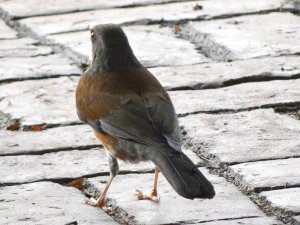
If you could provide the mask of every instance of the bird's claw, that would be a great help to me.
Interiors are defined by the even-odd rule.
[[[91,197],[90,199],[85,199],[84,202],[86,204],[93,206],[102,208],[106,213],[110,213],[112,210],[112,208],[111,207],[107,207],[105,204],[105,201],[103,200],[98,200],[100,199],[96,200],[95,198]]]
[[[152,194],[149,195],[145,194],[139,190],[136,190],[135,192],[135,196],[136,196],[138,200],[150,200],[154,202],[158,203],[160,202],[160,198],[159,197]]]

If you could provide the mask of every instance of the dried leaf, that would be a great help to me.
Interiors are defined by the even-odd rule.
[[[84,178],[78,178],[69,183],[69,186],[71,186],[81,190],[83,188],[84,184]]]
[[[20,130],[21,124],[20,119],[16,119],[14,120],[13,120],[11,124],[6,128],[7,130],[16,131]]]
[[[45,125],[43,124],[34,124],[36,125],[31,125],[29,129],[31,131],[42,131],[45,127]]]
[[[180,32],[181,30],[179,25],[175,25],[174,30],[175,35],[176,34]]]

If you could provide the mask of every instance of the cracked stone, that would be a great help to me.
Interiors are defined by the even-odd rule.
[[[0,145],[0,155],[4,155],[23,154],[32,154],[44,152],[54,151],[58,151],[64,149],[89,148],[100,146],[99,142],[96,139],[90,127],[86,125],[78,125],[74,126],[69,126],[53,128],[37,132],[23,131],[15,131],[1,130],[0,133],[1,144]]]
[[[75,106],[74,92],[79,78],[70,76],[45,80],[25,81],[12,83],[0,86],[0,108],[5,112],[11,114],[12,118],[21,118],[22,125],[47,123],[48,124],[62,124],[78,122]],[[294,102],[299,102],[300,98],[300,79],[295,80],[275,81],[252,83],[247,83],[219,89],[209,90],[183,91],[170,91],[169,93],[175,106],[177,113],[181,115],[202,111],[235,110],[242,109],[247,109],[253,107],[266,107],[270,105],[290,104]],[[22,107],[22,111],[18,110]]]
[[[214,1],[202,1],[203,10],[193,10],[193,3],[198,3],[198,1],[175,3],[164,5],[165,4],[142,7],[127,8],[113,9],[97,10],[60,15],[46,16],[28,18],[20,20],[20,23],[25,25],[38,34],[42,35],[66,32],[72,31],[85,30],[90,26],[101,23],[115,23],[119,24],[138,23],[150,23],[162,21],[172,21],[200,19],[208,19],[224,17],[259,12],[269,10],[279,10],[285,1],[283,0],[267,0],[263,1],[257,0],[252,0],[251,2],[247,2],[240,0],[230,0],[225,2],[221,0],[216,0]]]
[[[0,192],[0,212],[1,224],[12,224],[16,225],[27,224],[47,224],[60,225],[69,223],[76,220],[78,224],[92,225],[92,224],[115,225],[117,224],[112,218],[97,208],[89,206],[83,203],[84,195],[78,190],[72,187],[66,187],[55,183],[47,182],[36,182],[38,183],[25,184],[14,186],[1,187]]]
[[[255,225],[281,225],[282,223],[278,221],[277,222],[274,218],[268,217],[258,217],[254,218],[246,218],[238,219],[234,218],[226,220],[208,221],[203,224],[212,225]],[[192,225],[196,223],[194,223],[183,223],[186,225]],[[202,223],[198,224],[201,225]]]
[[[166,27],[160,27],[155,25],[153,26],[132,26],[124,27],[124,31],[127,35],[131,46],[135,54],[141,63],[146,67],[178,65],[187,65],[208,62],[211,60],[198,53],[193,44],[192,44],[185,40],[176,38],[173,34],[172,28]],[[91,52],[90,31],[84,31],[82,32],[75,32],[63,34],[50,35],[49,38],[60,44],[69,48],[80,54],[83,58],[91,60]],[[85,60],[81,59],[79,60],[83,61]]]
[[[78,177],[103,173],[109,174],[109,169],[107,157],[104,148],[99,150],[92,149],[90,150],[78,150],[57,152],[40,155],[1,156],[0,158],[0,183],[5,184],[16,184],[48,180],[53,180],[74,179]],[[120,162],[120,172],[124,171],[139,172],[150,172],[154,167],[152,163],[130,164]],[[12,168],[14,172],[11,174]]]
[[[113,210],[116,207],[125,211],[128,218],[134,215],[134,219],[139,224],[153,224],[188,223],[189,220],[195,223],[202,223],[205,221],[245,217],[253,217],[266,218],[259,208],[254,204],[235,187],[227,182],[224,178],[209,174],[205,168],[200,169],[212,182],[216,190],[216,195],[214,199],[210,200],[197,199],[193,200],[184,199],[177,194],[162,175],[159,176],[158,185],[158,193],[160,197],[160,203],[158,204],[146,200],[142,201],[138,201],[132,193],[136,189],[142,190],[146,193],[151,191],[153,180],[153,174],[135,174],[117,176],[112,184],[107,197],[113,200],[111,202]],[[94,189],[101,190],[104,184],[102,182],[107,178],[103,177],[87,179],[92,186],[88,192]],[[275,223],[275,220],[269,220],[268,224]],[[124,186],[126,186],[126,192],[124,192]]]
[[[289,157],[296,157],[300,156],[300,142],[299,138],[300,132],[300,123],[296,120],[288,116],[275,113],[273,109],[267,109],[263,110],[256,110],[231,114],[204,114],[190,115],[179,119],[187,134],[187,138],[192,142],[195,147],[200,147],[201,154],[212,160],[216,163],[235,163],[271,159],[277,159]]]
[[[32,57],[42,55],[47,55],[52,53],[52,49],[50,47],[46,46],[39,45],[39,41],[29,38],[22,38],[18,39],[15,39],[1,40],[0,51],[0,58],[7,57]]]
[[[0,39],[10,39],[17,38],[17,32],[8,26],[6,24],[3,20],[0,20]]]
[[[243,163],[232,166],[230,166],[234,173],[238,174],[241,178],[241,184],[251,190],[256,189],[265,188],[280,187],[300,185],[300,179],[299,175],[300,167],[300,158],[289,158],[287,159],[283,159],[263,161],[251,162],[247,163]]]
[[[194,22],[190,23],[191,27],[201,34],[205,34],[217,46],[225,46],[233,55],[233,59],[243,59],[266,56],[276,56],[300,53],[300,48],[298,42],[300,34],[300,20],[299,16],[289,13],[269,13],[271,14],[243,16],[234,18],[202,22]],[[218,47],[216,47],[214,55],[218,55]],[[197,44],[201,47],[201,42]]]
[[[291,211],[298,214],[300,213],[300,188],[298,187],[296,188],[290,188],[277,190],[260,192],[262,193],[259,194],[266,197],[268,201],[270,201],[272,206],[275,207],[279,207],[289,211]]]
[[[252,81],[257,81],[282,78],[286,79],[300,77],[300,69],[299,56],[284,56],[282,57],[277,57],[271,58],[271,57],[230,62],[226,63],[208,63],[197,65],[182,66],[162,67],[150,68],[150,70],[164,86],[167,90],[178,89],[197,89],[218,88],[235,84]]]
[[[53,149],[54,152],[40,155],[28,155],[6,156],[0,157],[0,184],[15,184],[48,180],[53,180],[74,179],[78,177],[102,173],[109,174],[109,169],[107,157],[104,149],[100,147],[99,149],[63,151],[57,152]],[[120,173],[129,172],[149,172],[153,170],[154,166],[153,162],[142,162],[138,164],[131,164],[119,160]],[[184,149],[184,152],[197,164],[203,164],[203,161],[198,158],[191,150]],[[54,145],[62,145],[64,140],[58,137],[58,141],[54,142]],[[87,140],[91,139],[91,135],[83,135],[82,138]],[[51,139],[44,144],[44,145],[48,144],[52,146]],[[41,143],[41,138],[39,136],[36,144]],[[21,145],[18,141],[19,135],[14,143]],[[13,167],[14,172],[10,173]],[[66,134],[66,138],[71,135]],[[16,146],[12,146],[13,150]],[[70,142],[70,139],[65,145]],[[98,143],[94,141],[92,143]],[[38,147],[42,148],[43,146]]]
[[[234,110],[255,108],[268,107],[272,105],[291,104],[295,102],[299,104],[300,96],[300,79],[295,79],[297,80],[259,82],[251,83],[245,83],[219,89],[187,91],[170,91],[169,93],[174,103],[177,114],[183,115],[198,112],[228,110]]]
[[[0,107],[5,113],[10,113],[12,118],[21,118],[22,125],[41,124],[45,123],[48,124],[55,124],[77,122],[79,121],[76,111],[75,102],[75,88],[79,78],[77,77],[59,77],[61,78],[56,78],[44,80],[40,80],[16,82],[0,86],[0,99],[3,98],[0,102]]]
[[[87,0],[83,1],[73,0],[64,1],[54,0],[44,0],[40,1],[37,5],[35,0],[28,0],[25,2],[21,2],[17,0],[9,0],[11,1],[6,1],[1,4],[2,8],[9,13],[10,17],[14,19],[42,15],[47,15],[67,13],[81,11],[112,8],[119,7],[126,7],[140,5],[145,5],[166,3],[170,2],[179,1],[183,0],[124,0],[104,1],[96,2],[93,0]],[[47,7],[43,6],[47,5]],[[186,0],[184,1],[190,1]]]
[[[15,58],[5,58],[1,59],[0,64],[0,81],[21,80],[31,78],[45,78],[53,76],[57,76],[81,74],[82,71],[77,67],[75,65],[71,65],[71,61],[59,54],[54,54],[52,55],[44,56],[40,56],[32,58],[19,58],[21,57]]]

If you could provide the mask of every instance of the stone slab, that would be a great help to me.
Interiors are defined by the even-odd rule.
[[[15,58],[16,57],[9,58],[5,58],[1,59],[0,64],[0,81],[5,81],[29,79],[41,78],[45,78],[54,76],[75,75],[80,75],[82,71],[77,67],[71,63],[71,61],[59,54],[53,54],[46,56],[40,56],[28,58],[29,57]]]
[[[108,162],[105,150],[101,148],[100,150],[93,149],[89,150],[82,150],[64,151],[39,155],[4,156],[0,157],[0,176],[1,174],[0,183],[5,184],[16,184],[48,180],[52,180],[73,179],[84,176],[99,174],[109,174],[109,169]],[[120,172],[150,172],[154,167],[152,163],[131,164],[120,162]],[[10,173],[13,169],[14,173]]]
[[[100,147],[101,148],[86,150],[77,150],[54,152],[58,150],[53,149],[53,152],[40,155],[30,155],[4,156],[0,157],[0,184],[14,184],[48,180],[52,180],[73,179],[78,177],[99,174],[109,174],[109,169],[107,157],[104,149]],[[119,160],[120,173],[137,172],[151,172],[155,165],[151,162],[142,162],[138,164],[131,164]],[[198,158],[191,150],[184,149],[184,151],[195,163],[199,165],[203,164],[203,161]],[[20,143],[16,139],[16,144]],[[14,173],[10,173],[13,169]],[[36,141],[40,143],[40,140]]]
[[[295,188],[290,188],[277,190],[269,191],[265,191],[259,194],[266,197],[268,201],[270,201],[273,207],[279,207],[284,209],[290,211],[297,213],[300,213],[300,188],[299,187]]]
[[[261,161],[246,163],[238,164],[230,167],[233,171],[233,172],[237,174],[241,177],[243,181],[243,185],[251,189],[257,188],[258,189],[265,188],[269,189],[273,187],[280,187],[300,185],[300,178],[299,174],[300,168],[300,158],[288,158],[288,159]]]
[[[204,223],[205,224],[210,225],[281,225],[283,224],[279,221],[278,221],[271,217],[255,217],[257,218],[252,218],[234,219],[222,220],[212,221],[208,221]],[[185,225],[204,225],[201,222],[199,223],[185,223]]]
[[[70,149],[77,149],[75,148],[85,149],[100,146],[100,143],[96,139],[90,127],[86,125],[76,125],[74,126],[68,126],[53,128],[41,131],[16,131],[0,130],[0,138],[1,142],[0,147],[0,155],[27,154],[40,154],[44,152],[52,152]]]
[[[193,143],[194,147],[200,147],[201,154],[212,160],[216,163],[235,163],[271,159],[277,159],[289,157],[300,157],[300,123],[287,115],[276,114],[273,109],[266,109],[264,110],[257,110],[228,114],[201,114],[191,115],[180,118],[180,122],[187,134],[187,138]]]
[[[6,24],[3,20],[0,20],[0,40],[3,39],[10,39],[17,38],[17,32],[8,26]]]
[[[63,77],[44,80],[39,80],[16,82],[11,83],[0,86],[0,108],[6,113],[11,114],[12,118],[21,118],[22,125],[41,124],[41,123],[54,124],[77,122],[79,121],[76,111],[75,100],[75,88],[79,78],[77,77]]]
[[[299,56],[283,56],[281,57],[270,57],[229,62],[209,63],[196,65],[182,66],[162,67],[150,68],[150,70],[164,86],[167,90],[186,89],[198,89],[217,88],[250,81],[257,81],[277,79],[284,79],[300,77],[300,67]]]
[[[53,124],[78,122],[75,106],[74,92],[79,78],[70,76],[68,77],[63,77],[46,80],[40,80],[16,82],[0,86],[0,107],[3,112],[11,114],[12,118],[21,118],[22,125],[44,123]],[[295,80],[262,82],[256,83],[247,83],[219,89],[209,90],[183,91],[170,91],[169,93],[176,108],[177,114],[182,115],[198,112],[247,109],[255,107],[268,107],[266,106],[286,103],[299,102],[300,98],[300,79]],[[22,111],[18,110],[22,107]]]
[[[204,22],[194,22],[190,24],[197,32],[208,35],[208,38],[219,45],[224,46],[233,54],[233,59],[244,59],[256,57],[275,56],[282,55],[295,54],[300,52],[300,48],[298,42],[300,35],[300,20],[299,16],[289,13],[271,13],[269,14],[245,16],[234,18]]]
[[[143,7],[97,10],[60,15],[33,17],[20,20],[20,23],[25,25],[40,35],[59,33],[82,30],[87,30],[89,24],[91,26],[101,23],[131,24],[134,23],[151,23],[163,21],[174,21],[198,19],[209,19],[258,12],[269,10],[279,10],[284,0],[268,0],[262,1],[258,0],[254,0],[250,2],[239,0],[229,0],[225,2],[221,0],[216,0],[212,1],[197,1],[174,3],[158,5]],[[203,10],[193,10],[193,4],[198,3],[203,6]]]
[[[285,103],[299,102],[300,98],[300,79],[296,79],[296,80],[259,82],[251,83],[245,83],[233,86],[218,89],[187,91],[170,91],[169,93],[174,103],[177,114],[182,115],[198,112],[214,112],[231,110],[248,109],[266,107],[277,105]]]
[[[39,225],[46,224],[60,225],[69,223],[75,221],[79,224],[92,225],[92,224],[115,225],[117,224],[112,218],[97,208],[91,207],[83,203],[84,195],[78,190],[72,187],[66,187],[55,183],[47,182],[39,182],[35,183],[14,186],[0,187],[0,217],[1,224],[5,225],[12,224],[16,225],[33,224]]]
[[[100,9],[123,7],[129,7],[146,5],[153,4],[159,4],[171,2],[181,1],[183,0],[125,0],[103,1],[99,1],[87,0],[83,1],[73,0],[62,1],[56,0],[44,0],[40,1],[37,5],[35,0],[28,0],[21,3],[17,0],[4,1],[0,6],[14,19],[43,15],[59,14],[66,13],[82,11]],[[48,7],[44,7],[45,4]]]
[[[158,194],[160,197],[160,204],[147,201],[139,201],[135,199],[134,190],[137,189],[150,193],[153,182],[153,174],[134,174],[117,176],[112,184],[107,197],[113,199],[112,204],[112,208],[119,207],[127,212],[129,217],[133,216],[138,224],[166,224],[183,223],[184,221],[203,222],[205,221],[254,216],[261,217],[265,216],[258,207],[254,204],[235,187],[225,181],[225,179],[208,173],[206,169],[201,168],[201,170],[215,186],[216,194],[215,198],[211,200],[196,199],[192,200],[184,199],[177,194],[162,175],[159,176],[158,183]],[[99,190],[103,189],[103,182],[108,178],[102,177],[92,178],[87,181],[95,188]],[[123,190],[126,185],[126,191]]]
[[[18,39],[13,39],[1,40],[0,51],[0,58],[7,57],[31,57],[43,55],[47,55],[53,53],[52,49],[50,47],[46,46],[42,46],[39,41],[29,38],[22,38]]]
[[[124,27],[124,31],[128,37],[131,46],[135,54],[141,63],[146,67],[163,66],[189,65],[211,61],[208,58],[201,54],[199,54],[194,45],[185,40],[176,38],[173,34],[173,30],[168,27],[160,27],[156,25],[150,25],[148,26],[132,26]],[[71,49],[90,61],[91,61],[91,52],[90,31],[83,31],[81,32],[76,32],[54,35],[50,35],[49,38],[55,42]]]

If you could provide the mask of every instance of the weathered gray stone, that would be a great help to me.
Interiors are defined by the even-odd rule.
[[[132,26],[124,27],[124,30],[128,37],[131,46],[135,54],[142,64],[148,67],[159,66],[182,65],[187,65],[211,61],[209,59],[197,52],[194,45],[185,40],[176,38],[173,34],[172,28],[166,27],[160,27],[156,25],[151,26]],[[63,34],[50,35],[49,38],[62,45],[68,47],[87,58],[91,59],[91,52],[90,31],[84,31],[82,32],[75,32]]]
[[[1,142],[0,147],[0,155],[27,154],[55,151],[59,151],[69,149],[73,149],[80,148],[82,149],[95,147],[101,145],[96,139],[90,127],[86,125],[78,125],[76,126],[69,126],[54,128],[36,132],[34,131],[16,131],[0,130],[0,138]]]
[[[108,162],[105,151],[102,147],[100,150],[81,150],[65,151],[40,155],[1,156],[0,159],[0,183],[5,184],[14,184],[46,180],[52,180],[71,179],[83,176],[99,174],[103,173],[108,174],[109,170]],[[128,164],[129,163],[120,162],[120,171],[145,172],[151,171],[154,167],[152,163]]]
[[[78,122],[75,106],[74,92],[79,78],[70,76],[71,77],[63,77],[46,80],[41,80],[17,82],[0,86],[0,109],[6,113],[10,113],[13,118],[22,118],[22,124],[34,124],[47,123],[52,124]],[[175,106],[177,113],[181,115],[201,111],[233,110],[264,107],[271,105],[286,103],[299,102],[300,98],[300,79],[295,80],[281,81],[274,81],[254,83],[247,83],[215,90],[179,91],[173,91],[169,92]]]
[[[76,112],[75,101],[75,87],[78,81],[79,77],[59,77],[61,78],[56,78],[44,80],[40,80],[16,82],[0,86],[0,108],[6,113],[10,113],[13,118],[22,118],[21,124],[25,125],[47,123],[54,124],[76,122],[79,120]]]
[[[234,186],[226,182],[224,178],[219,177],[209,174],[203,167],[201,170],[215,186],[216,191],[216,195],[214,199],[210,200],[197,199],[193,200],[184,199],[177,194],[163,176],[160,174],[158,182],[158,194],[160,197],[160,204],[147,201],[140,201],[136,200],[133,191],[137,189],[150,193],[153,183],[153,174],[133,174],[117,176],[112,184],[107,197],[113,199],[113,208],[117,206],[125,210],[129,217],[134,216],[134,219],[140,224],[158,224],[181,223],[184,221],[202,222],[206,221],[244,217],[250,217],[255,216],[264,218],[264,214],[245,196]],[[103,182],[108,178],[104,177],[87,179],[89,183],[99,190],[103,188]],[[126,190],[124,192],[124,186],[126,186]]]
[[[276,190],[271,191],[267,191],[260,193],[261,195],[266,197],[268,201],[270,201],[273,207],[279,207],[296,213],[300,213],[300,189],[299,187],[297,188],[292,188]]]
[[[187,132],[187,136],[195,146],[200,147],[201,153],[212,160],[217,163],[234,163],[252,161],[300,156],[300,123],[294,119],[286,115],[282,115],[275,113],[273,109],[267,109],[265,110],[256,110],[231,114],[200,114],[187,116],[179,119],[181,124]]]
[[[234,18],[204,22],[194,22],[189,25],[199,33],[199,39],[202,34],[206,34],[206,37],[217,44],[209,49],[212,57],[219,58],[223,58],[218,55],[222,46],[228,49],[232,54],[232,59],[243,59],[256,57],[285,55],[299,53],[300,49],[298,42],[300,31],[300,18],[294,14],[288,13],[269,13],[271,14],[246,16]],[[192,41],[197,41],[194,36]],[[197,44],[201,47],[201,42]],[[213,47],[215,52],[211,52]]]
[[[282,57],[271,57],[230,62],[226,63],[222,62],[218,63],[208,63],[197,65],[164,67],[150,68],[150,70],[164,86],[167,90],[187,88],[192,89],[196,89],[217,88],[250,81],[259,81],[263,80],[300,77],[300,64],[298,56],[284,56]]]
[[[73,75],[77,74],[78,75],[82,72],[79,68],[74,65],[71,65],[71,61],[59,54],[54,54],[52,55],[44,56],[40,56],[32,58],[25,57],[19,58],[5,58],[1,59],[0,64],[0,81],[21,80],[31,78],[38,78],[45,77],[43,78],[54,76]]]
[[[182,1],[182,0],[122,0],[106,1],[102,1],[96,2],[92,0],[86,0],[82,1],[74,0],[63,1],[55,0],[41,0],[37,5],[35,0],[28,0],[24,2],[21,2],[17,0],[11,0],[9,1],[5,1],[0,5],[4,10],[8,12],[10,16],[14,19],[19,18],[36,16],[41,15],[46,15],[66,13],[81,11],[100,9],[112,8],[119,7],[140,6],[145,5],[165,3],[171,2]],[[189,0],[185,0],[184,1],[191,1]],[[43,6],[47,5],[47,7]]]
[[[15,186],[0,187],[0,216],[2,225],[7,225],[11,224],[18,225],[30,224],[43,225],[47,224],[60,225],[66,224],[76,220],[78,224],[83,224],[90,225],[94,224],[113,225],[117,223],[110,217],[101,210],[87,205],[83,203],[84,195],[78,190],[72,187],[66,187],[55,183],[47,182],[38,182],[36,183],[26,184]]]
[[[209,90],[183,91],[170,91],[169,93],[174,103],[175,107],[177,113],[182,115],[190,113],[210,111],[234,110],[267,107],[274,105],[286,104],[295,102],[299,103],[300,97],[300,79],[295,80],[281,81],[274,81],[254,83],[246,83],[219,89]]]
[[[206,221],[204,224],[210,225],[279,225],[283,224],[281,222],[274,219],[275,218],[267,217],[256,217],[254,218],[247,218],[237,219],[233,218],[228,220]],[[203,224],[202,222],[198,223],[194,223],[188,224],[190,223],[183,223],[186,225],[203,225]]]
[[[277,160],[262,161],[247,163],[238,164],[230,167],[233,171],[241,177],[243,181],[242,185],[243,185],[250,189],[259,188],[257,189],[263,188],[282,187],[289,186],[300,185],[300,179],[299,175],[300,167],[300,158],[291,158],[287,159]]]
[[[52,53],[52,49],[51,48],[47,46],[43,46],[36,40],[29,38],[22,38],[18,39],[15,39],[1,40],[0,51],[0,58],[5,57],[30,57],[42,55],[47,55]]]
[[[0,39],[6,39],[17,38],[17,32],[6,25],[4,21],[2,20],[0,20]]]
[[[59,33],[78,30],[86,30],[89,24],[90,26],[101,23],[116,23],[118,24],[158,22],[162,20],[167,21],[174,21],[192,19],[209,19],[230,16],[238,14],[245,14],[269,10],[278,10],[281,6],[284,0],[267,0],[263,1],[257,0],[252,0],[251,2],[239,0],[230,0],[225,2],[221,0],[217,0],[213,1],[203,1],[199,4],[203,6],[203,10],[193,10],[193,3],[200,3],[197,1],[167,4],[169,5],[158,5],[143,7],[98,10],[61,15],[46,16],[27,18],[19,21],[40,35]]]
[[[93,149],[89,150],[81,150],[63,151],[38,155],[30,155],[4,156],[0,157],[0,184],[14,184],[46,180],[52,180],[71,179],[83,176],[99,174],[108,174],[109,172],[108,160],[104,149],[100,147],[100,150]],[[119,160],[120,173],[129,172],[149,172],[154,168],[154,164],[151,162],[144,162],[137,164],[131,164]],[[197,164],[203,163],[194,153],[189,150],[184,149],[186,154]]]

